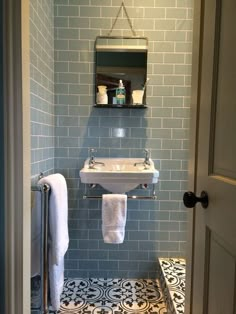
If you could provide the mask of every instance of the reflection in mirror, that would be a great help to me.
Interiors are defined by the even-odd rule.
[[[95,44],[95,86],[96,104],[108,104],[116,106],[120,104],[117,94],[120,80],[121,80],[125,89],[125,98],[124,105],[140,105],[146,104],[146,93],[144,89],[145,83],[147,79],[147,62],[148,42],[147,38],[141,37],[97,37]],[[137,95],[141,95],[138,98]]]

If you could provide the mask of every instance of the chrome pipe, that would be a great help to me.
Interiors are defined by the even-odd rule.
[[[48,313],[48,239],[49,217],[49,197],[50,187],[47,183],[43,185],[37,185],[31,187],[31,191],[41,192],[41,234],[40,257],[40,273],[41,277],[40,292],[40,307],[41,313],[46,314]]]
[[[41,254],[41,261],[43,278],[41,286],[42,304],[42,313],[48,313],[48,241],[49,219],[49,195],[50,187],[48,184],[44,184],[43,187],[43,191],[42,195],[43,195],[41,204],[42,208],[42,229],[41,231],[43,236],[42,237],[41,247],[43,252],[43,254]]]

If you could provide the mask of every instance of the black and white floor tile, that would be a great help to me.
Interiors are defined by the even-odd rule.
[[[69,279],[65,280],[63,292],[61,298],[61,305],[60,310],[56,313],[71,314],[130,314],[134,313],[153,314],[167,314],[166,306],[163,297],[158,280],[144,279],[98,279],[93,278],[89,279]],[[50,311],[51,314],[56,312]]]
[[[40,288],[41,280],[39,274],[38,276],[32,277],[31,280],[31,307],[32,311],[34,308],[35,310],[40,308]]]
[[[173,258],[159,258],[159,261],[161,269],[161,279],[163,292],[166,298],[168,304],[167,304],[169,312],[175,314],[184,314],[185,288],[185,281],[186,267],[186,263],[185,259]]]

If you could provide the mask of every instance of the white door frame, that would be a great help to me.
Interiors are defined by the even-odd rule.
[[[31,218],[30,207],[30,88],[29,83],[30,79],[29,66],[30,62],[29,53],[29,0],[3,0],[4,10],[3,9],[4,25],[4,80],[5,84],[4,89],[4,120],[5,140],[4,144],[5,160],[5,240],[5,266],[6,272],[5,293],[6,307],[5,312],[9,314],[30,314],[30,220]],[[194,24],[193,47],[192,86],[192,95],[191,108],[192,112],[191,121],[191,139],[189,175],[189,189],[195,192],[195,160],[197,140],[196,134],[198,117],[198,82],[200,39],[201,0],[194,0]],[[189,227],[187,266],[186,299],[185,314],[191,313],[191,276],[193,267],[192,262],[192,254],[193,232],[194,210],[189,210]]]
[[[189,191],[196,192],[196,166],[197,168],[196,160],[197,156],[198,136],[199,114],[199,74],[201,62],[201,42],[200,44],[201,36],[201,19],[203,15],[202,8],[202,0],[194,0],[193,34],[192,57],[192,81],[191,102],[190,133],[190,145],[189,164],[188,187]],[[194,258],[193,254],[194,236],[195,208],[188,208],[188,227],[187,246],[187,250],[186,277],[185,302],[185,314],[191,314],[192,310],[192,286],[193,270],[194,266],[193,264]]]
[[[3,49],[4,67],[3,71],[4,83],[4,149],[5,171],[4,185],[5,189],[5,289],[5,300],[6,306],[5,313],[10,314],[30,314],[30,218],[31,220],[30,209],[30,98],[29,79],[30,81],[29,62],[29,0],[3,0]]]

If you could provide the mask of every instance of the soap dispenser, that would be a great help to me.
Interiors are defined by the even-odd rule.
[[[120,105],[124,105],[126,101],[126,93],[125,88],[123,84],[122,80],[119,80],[119,85],[117,89],[116,90],[116,104]]]

